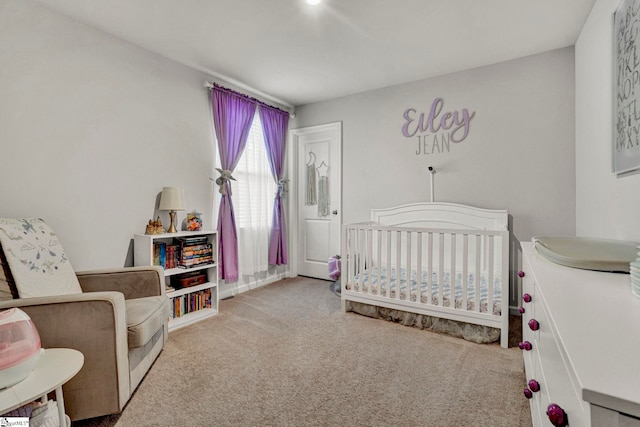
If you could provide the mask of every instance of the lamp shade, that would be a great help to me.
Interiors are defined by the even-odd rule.
[[[181,211],[185,210],[185,204],[184,193],[182,189],[175,187],[163,187],[158,210]]]

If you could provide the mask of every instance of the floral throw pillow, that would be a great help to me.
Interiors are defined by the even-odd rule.
[[[82,290],[74,271],[57,237],[53,231],[43,220],[35,218],[0,218],[0,244],[20,298],[82,293]]]

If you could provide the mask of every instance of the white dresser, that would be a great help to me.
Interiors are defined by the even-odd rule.
[[[522,348],[526,372],[525,394],[531,394],[530,402],[534,426],[553,426],[546,413],[549,404],[557,404],[566,412],[570,427],[590,426],[623,427],[640,426],[640,299],[632,295],[630,288],[630,276],[626,274],[596,272],[566,267],[550,262],[537,253],[532,243],[522,243],[523,259],[522,283],[523,289],[523,302],[523,337]]]

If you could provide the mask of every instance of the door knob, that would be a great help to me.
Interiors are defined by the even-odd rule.
[[[338,213],[338,211],[337,210],[333,210],[332,213],[333,215],[337,215]]]

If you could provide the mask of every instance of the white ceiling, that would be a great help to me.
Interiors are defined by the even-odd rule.
[[[325,0],[318,6],[310,6],[303,0],[36,0],[44,5],[147,49],[245,88],[279,102],[295,106],[463,70],[573,45],[596,0]]]

